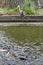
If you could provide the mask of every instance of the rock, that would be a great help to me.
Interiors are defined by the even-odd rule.
[[[18,58],[21,60],[27,60],[27,55],[26,57],[25,53],[22,53],[22,52],[18,54]]]
[[[7,65],[12,65],[10,63]]]
[[[33,59],[37,59],[37,56],[32,56]]]
[[[18,59],[23,60],[28,60],[25,58],[21,57]]]
[[[24,46],[25,47],[26,45],[26,47],[31,45],[29,44],[31,43],[24,43],[23,47]]]
[[[0,52],[6,52],[8,50],[4,49],[0,49]]]

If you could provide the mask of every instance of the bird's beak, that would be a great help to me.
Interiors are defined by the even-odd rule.
[[[20,6],[21,5],[16,6],[19,8]]]

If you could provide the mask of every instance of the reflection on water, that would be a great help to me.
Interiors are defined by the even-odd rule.
[[[30,42],[23,44],[23,46],[19,46],[17,43],[10,41],[10,39],[6,36],[6,32],[4,31],[0,31],[0,65],[43,65],[43,51],[42,53],[43,49],[43,43],[40,42],[40,45],[38,42],[38,46],[36,42],[32,42],[28,43]]]

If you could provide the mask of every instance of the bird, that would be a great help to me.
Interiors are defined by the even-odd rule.
[[[20,16],[23,16],[21,17],[25,16],[25,12],[20,8],[20,5],[18,5],[18,9],[19,9]]]

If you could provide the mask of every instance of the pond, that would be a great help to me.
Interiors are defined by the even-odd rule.
[[[0,65],[43,65],[43,26],[6,26],[7,24],[4,26],[3,24],[3,27],[1,23],[0,25]]]

